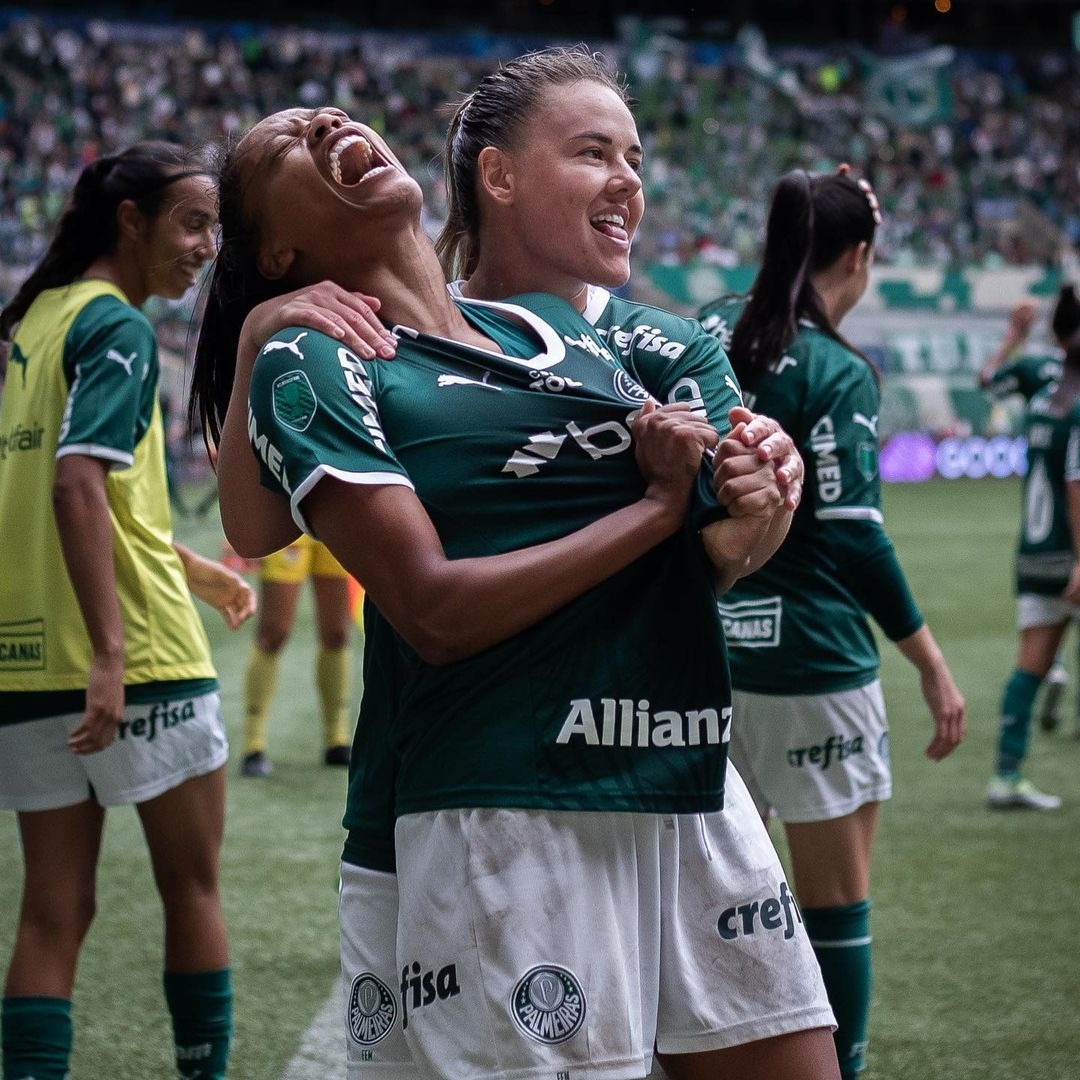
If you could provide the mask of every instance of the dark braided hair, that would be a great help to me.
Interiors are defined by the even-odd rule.
[[[581,45],[570,48],[554,47],[531,52],[507,62],[481,80],[477,88],[456,106],[446,137],[444,163],[448,200],[448,217],[434,245],[449,279],[471,276],[478,262],[477,241],[479,210],[476,193],[478,156],[486,146],[509,150],[522,124],[530,117],[544,90],[585,80],[598,82],[612,89],[625,102],[629,101],[625,85],[606,68],[602,56]]]
[[[9,303],[0,312],[0,340],[9,340],[16,325],[42,291],[68,284],[78,278],[97,257],[114,252],[118,241],[117,207],[125,200],[131,200],[146,217],[153,218],[159,211],[169,185],[184,177],[204,174],[204,168],[192,167],[189,152],[174,144],[156,140],[135,144],[117,154],[99,158],[83,168],[58,223],[55,235],[42,259]]]
[[[255,305],[294,288],[285,279],[271,280],[262,275],[258,267],[259,236],[244,211],[246,172],[242,169],[237,143],[220,148],[214,165],[217,181],[220,241],[207,291],[205,306],[195,352],[187,414],[189,429],[201,431],[208,448],[218,443],[235,376],[236,358],[244,320]]]
[[[879,216],[872,191],[844,173],[813,176],[798,168],[782,177],[774,192],[767,223],[764,255],[747,303],[735,327],[728,352],[733,369],[744,387],[751,387],[764,371],[780,358],[797,333],[799,319],[806,319],[854,354],[862,356],[832,325],[810,276],[832,265],[847,249],[862,242],[872,248]]]

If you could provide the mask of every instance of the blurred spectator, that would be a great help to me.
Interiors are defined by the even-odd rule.
[[[686,42],[646,32],[624,47],[604,48],[612,61],[629,72],[646,152],[645,183],[649,209],[639,236],[636,259],[676,264],[696,257],[725,267],[755,261],[772,179],[798,164],[817,171],[847,160],[872,180],[886,212],[877,257],[888,264],[996,264],[1047,259],[1048,244],[1080,242],[1080,71],[1075,55],[960,54],[943,71],[945,103],[937,116],[906,124],[873,105],[879,60],[850,47],[767,49],[759,36],[747,47]],[[439,159],[446,122],[439,106],[470,88],[510,45],[480,36],[450,40],[399,35],[327,33],[289,28],[188,28],[175,24],[85,22],[60,28],[27,18],[0,29],[0,299],[9,295],[44,249],[51,225],[81,166],[96,155],[145,137],[196,143],[239,133],[267,113],[291,103],[337,105],[374,126],[395,131],[395,148],[425,189],[429,225],[434,232],[446,210]]]

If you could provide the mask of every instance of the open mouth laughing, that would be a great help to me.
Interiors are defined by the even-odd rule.
[[[334,138],[328,153],[329,170],[332,178],[338,186],[350,188],[370,180],[389,169],[393,168],[372,145],[365,136],[357,132],[346,130]]]

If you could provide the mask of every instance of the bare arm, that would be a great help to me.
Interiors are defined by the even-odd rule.
[[[979,374],[979,384],[984,389],[988,386],[993,376],[1009,358],[1024,342],[1036,316],[1036,305],[1030,301],[1022,301],[1012,310],[1005,334],[998,348],[986,361]]]
[[[225,620],[230,629],[235,630],[255,612],[257,605],[256,593],[243,577],[217,561],[205,558],[184,545],[174,541],[173,547],[181,559],[188,585],[193,594],[216,609]]]
[[[107,465],[102,460],[82,455],[65,455],[57,461],[52,494],[54,512],[65,562],[93,650],[86,692],[86,708],[83,721],[69,737],[68,746],[79,754],[98,752],[112,742],[124,708],[124,632],[116,590],[112,532],[106,489]]]
[[[491,647],[533,625],[636,560],[681,526],[704,449],[716,442],[716,431],[681,405],[658,408],[648,404],[634,424],[635,456],[648,484],[644,497],[563,538],[500,555],[448,560],[433,524],[416,495],[405,487],[352,485],[325,476],[303,501],[305,514],[320,538],[363,585],[383,614],[428,664],[445,664],[460,660]]]
[[[448,560],[428,515],[414,493],[403,487],[352,485],[324,477],[303,503],[314,529],[348,571],[360,581],[382,613],[428,664],[448,664],[487,649],[531,626],[634,561],[679,528],[686,504],[656,492],[566,537],[502,555]]]
[[[935,727],[934,734],[925,751],[930,760],[940,760],[949,754],[960,743],[966,732],[966,703],[928,626],[924,624],[917,631],[896,642],[898,649],[919,672],[922,695],[931,713]]]

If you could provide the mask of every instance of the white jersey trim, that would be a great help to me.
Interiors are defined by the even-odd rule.
[[[610,291],[597,286],[588,285],[586,304],[581,316],[591,325],[595,325],[605,310],[610,300]]]
[[[448,291],[461,303],[500,311],[522,322],[538,336],[543,349],[530,358],[520,358],[492,350],[467,345],[436,335],[422,335],[460,347],[468,348],[472,351],[485,356],[494,356],[529,370],[539,367],[546,370],[554,368],[566,358],[566,347],[558,333],[550,324],[524,307],[504,302],[488,301],[464,297],[460,292],[460,282],[448,284]],[[402,325],[395,325],[392,330],[396,334],[405,334],[414,338],[421,337],[420,332]]]
[[[836,940],[820,940],[811,938],[810,942],[814,949],[825,948],[850,948],[866,946],[872,944],[872,937],[870,935],[848,939]]]
[[[83,443],[81,444],[67,444],[58,448],[55,455],[56,459],[71,455],[83,455],[105,460],[128,467],[132,465],[134,461],[133,454],[96,444]]]
[[[351,472],[327,465],[320,464],[310,473],[294,492],[290,501],[290,509],[294,521],[303,532],[314,537],[314,533],[300,511],[300,502],[310,493],[320,480],[327,476],[352,484],[376,486],[403,486],[415,491],[414,485],[407,476],[391,472]]]
[[[884,524],[883,515],[880,510],[872,507],[835,507],[815,511],[815,519],[820,520],[869,520],[879,524]]]

